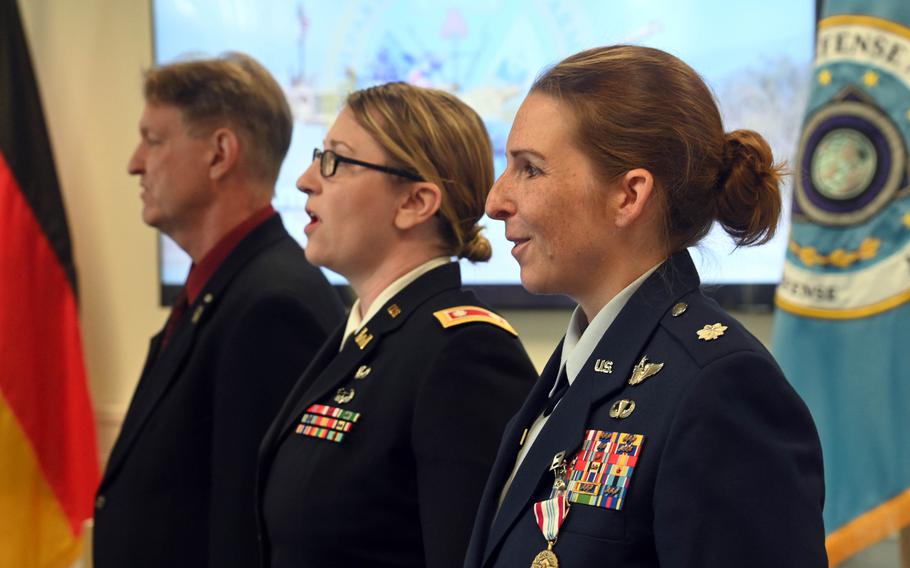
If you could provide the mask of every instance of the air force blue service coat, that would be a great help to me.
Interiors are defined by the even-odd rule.
[[[293,383],[343,315],[342,304],[321,273],[306,262],[302,249],[286,232],[277,214],[250,232],[220,265],[174,331],[166,348],[159,354],[163,332],[153,337],[145,367],[111,454],[96,498],[94,540],[94,567],[101,568],[249,567],[258,564],[254,486],[258,444]]]
[[[328,567],[453,567],[462,565],[475,512],[506,422],[520,406],[538,376],[519,341],[506,321],[487,311],[474,294],[462,289],[458,265],[453,263],[430,270],[397,294],[339,351],[344,326],[340,327],[304,373],[264,440],[261,449],[259,487],[264,566],[285,568]]]
[[[478,512],[465,567],[527,568],[548,545],[536,523],[532,505],[551,496],[555,480],[550,467],[556,453],[566,451],[569,510],[553,550],[562,568],[595,566],[625,568],[826,568],[822,514],[824,494],[821,448],[811,416],[763,345],[700,291],[698,275],[687,252],[678,253],[665,263],[634,294],[606,333],[530,448],[497,512],[501,491],[513,468],[525,431],[541,413],[560,368],[560,349],[553,355],[524,406],[507,427]]]

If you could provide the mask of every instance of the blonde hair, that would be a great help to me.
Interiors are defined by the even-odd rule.
[[[182,117],[191,135],[205,135],[220,126],[229,125],[235,128],[245,148],[243,156],[256,174],[273,185],[290,144],[293,125],[291,112],[281,87],[268,71],[252,57],[242,53],[228,52],[217,58],[191,60],[155,67],[145,72],[144,95],[148,103],[173,105],[180,109]]]
[[[442,237],[449,248],[448,254],[476,262],[489,260],[491,253],[490,243],[481,233],[482,228],[477,223],[483,214],[486,197],[493,183],[494,174],[491,143],[483,122],[474,110],[454,96],[444,91],[395,82],[367,88],[350,94],[346,102],[355,119],[384,149],[395,166],[415,173],[421,178],[438,186],[443,194],[439,212]]]

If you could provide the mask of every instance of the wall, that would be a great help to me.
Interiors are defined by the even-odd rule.
[[[99,423],[99,438],[102,454],[106,455],[137,380],[151,333],[160,326],[167,313],[157,306],[156,233],[141,223],[138,181],[127,174],[126,163],[137,140],[137,121],[142,109],[141,70],[151,63],[150,13],[147,0],[20,0],[20,9],[31,48],[69,220],[80,289],[81,322],[90,387]]]

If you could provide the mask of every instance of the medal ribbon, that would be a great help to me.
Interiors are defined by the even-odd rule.
[[[534,508],[535,519],[544,537],[549,543],[553,543],[557,538],[559,530],[566,518],[568,509],[568,503],[566,499],[565,492],[560,491],[553,497],[549,499],[535,503]]]

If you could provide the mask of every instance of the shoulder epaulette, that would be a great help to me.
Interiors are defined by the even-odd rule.
[[[483,308],[476,306],[457,306],[437,311],[433,314],[441,324],[443,328],[447,328],[467,323],[476,322],[488,323],[499,327],[518,337],[517,331],[509,324],[507,320],[495,313]]]
[[[701,367],[728,354],[744,350],[762,349],[758,340],[751,342],[751,335],[728,314],[712,303],[701,302],[691,305],[684,300],[674,304],[662,320],[662,326],[672,335],[676,337],[680,344]]]

